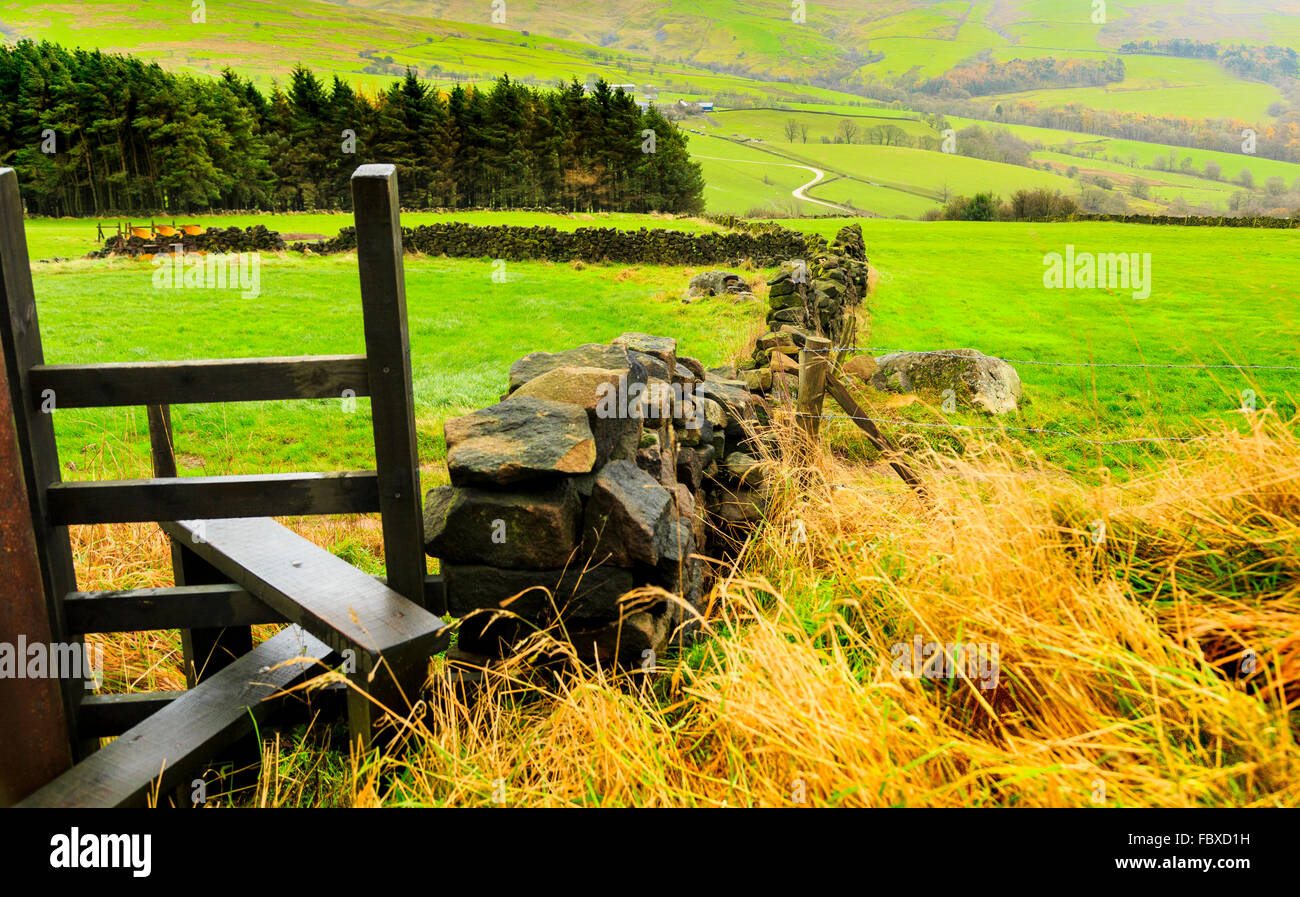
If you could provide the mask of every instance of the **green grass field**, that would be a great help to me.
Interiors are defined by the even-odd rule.
[[[1225,178],[1235,178],[1243,169],[1251,172],[1257,185],[1263,184],[1269,177],[1280,176],[1289,184],[1300,178],[1300,164],[1279,161],[1241,152],[1224,152],[1166,145],[1086,134],[1070,131],[1011,124],[996,124],[980,120],[948,117],[949,124],[958,130],[969,125],[1003,128],[1031,143],[1040,143],[1049,150],[1071,148],[1081,166],[1091,159],[1112,161],[1127,165],[1136,162],[1139,169],[1151,166],[1158,156],[1168,161],[1172,155],[1176,171],[1184,158],[1191,159],[1196,172],[1204,172],[1205,163],[1211,161],[1219,165]],[[1215,182],[1201,179],[1208,188],[1215,188]],[[1149,172],[1154,175],[1167,175],[1171,172]]]
[[[1059,362],[1286,365],[1295,363],[1294,333],[1300,332],[1300,294],[1294,280],[1294,235],[1289,232],[1102,224],[930,223],[862,219],[869,255],[880,276],[863,342],[877,355],[888,349],[974,348],[1006,358]],[[449,412],[489,404],[503,391],[508,363],[529,351],[559,349],[589,341],[607,341],[627,329],[669,334],[707,364],[721,363],[762,316],[762,307],[719,300],[682,304],[679,299],[691,269],[510,263],[507,284],[493,284],[488,260],[412,258],[406,269],[422,459],[428,464],[442,457],[440,419]],[[118,260],[35,265],[35,280],[48,361],[54,363],[356,352],[362,348],[355,258],[289,256],[265,260],[259,299],[242,300],[236,291],[153,290],[149,263]],[[1232,420],[1244,389],[1254,389],[1259,404],[1294,410],[1300,374],[1287,371],[1196,371],[1020,365],[1028,401],[1018,414],[995,421],[969,416],[955,418],[967,424],[1062,430],[1100,441],[1194,435],[1208,419]],[[336,401],[176,408],[177,447],[193,472],[365,467],[365,402],[357,415],[344,415]],[[78,464],[74,477],[140,474],[148,454],[143,410],[63,411],[56,416],[63,457]],[[1043,258],[1071,244],[1079,251],[1151,253],[1153,290],[1142,300],[1121,289],[1045,289]],[[1160,447],[1140,443],[1098,448],[1057,436],[1011,433],[1052,460],[1083,471],[1104,463],[1144,465]],[[830,237],[847,221],[829,218],[785,223]],[[913,405],[884,415],[920,422],[934,419]]]
[[[1300,290],[1294,279],[1294,235],[1285,232],[1082,223],[1039,224],[917,223],[863,219],[869,255],[882,277],[871,305],[871,333],[865,342],[877,355],[888,349],[939,350],[968,346],[1002,358],[1057,362],[1300,365],[1293,334],[1300,332]],[[1300,392],[1300,371],[1173,370],[1016,365],[1029,400],[1017,414],[996,421],[958,416],[965,423],[1062,430],[1096,440],[1195,435],[1205,420],[1234,420],[1245,389],[1253,389],[1259,407],[1273,402],[1284,417],[1294,412]],[[1153,285],[1150,297],[1141,300],[1120,289],[1045,289],[1043,255],[1063,251],[1069,243],[1081,252],[1151,252]],[[1103,464],[1141,466],[1160,453],[1160,444],[1090,447],[1077,440],[1021,433],[1016,436],[1053,460],[1082,471]],[[935,417],[911,407],[881,416],[933,423]],[[804,222],[801,227],[831,237],[842,221]],[[1214,246],[1214,265],[1204,264],[1206,246]]]
[[[709,212],[770,213],[784,225],[831,238],[849,219],[820,217],[838,202],[884,217],[860,218],[874,272],[856,351],[975,349],[1013,361],[1025,387],[1019,411],[996,419],[858,387],[864,408],[907,450],[962,451],[963,458],[913,458],[926,486],[922,501],[896,480],[850,420],[824,421],[826,455],[790,451],[763,472],[771,501],[732,569],[713,589],[705,639],[655,659],[668,676],[532,676],[466,695],[435,676],[397,753],[359,759],[300,729],[266,740],[256,796],[234,796],[236,805],[499,805],[549,805],[748,806],[752,805],[1061,806],[1111,806],[1296,805],[1297,592],[1294,587],[1300,447],[1292,430],[1300,389],[1300,304],[1294,231],[1088,223],[909,222],[951,194],[1043,187],[1079,194],[1066,168],[1109,176],[1138,212],[1178,201],[1222,207],[1237,186],[1141,168],[1162,155],[1296,182],[1300,165],[1018,126],[1049,172],[912,149],[820,142],[845,118],[935,136],[914,112],[807,82],[854,86],[937,75],[962,62],[1052,56],[1104,58],[1126,39],[1175,32],[1195,39],[1300,44],[1300,0],[1113,0],[1107,24],[1090,22],[1091,0],[810,0],[801,22],[784,0],[606,0],[600,5],[508,0],[508,21],[493,23],[488,0],[212,0],[205,24],[190,24],[190,4],[0,0],[0,33],[131,52],[171,69],[210,76],[229,63],[265,88],[300,63],[378,91],[409,65],[441,86],[509,75],[539,83],[591,76],[658,86],[661,101],[720,98],[716,114],[683,120],[704,171]],[[767,303],[680,299],[692,267],[507,262],[503,283],[490,259],[406,257],[404,265],[422,485],[446,482],[444,419],[498,401],[515,358],[639,331],[668,335],[707,366],[729,362],[761,328]],[[39,261],[32,267],[46,361],[52,364],[362,352],[363,340],[356,256],[262,255],[260,291],[155,288],[148,260]],[[327,400],[172,407],[181,476],[373,467],[370,403]],[[1266,117],[1277,88],[1231,78],[1212,63],[1128,56],[1129,77],[1118,86],[1015,93],[1042,106],[1071,102],[1176,115]],[[71,480],[148,476],[149,446],[144,408],[55,410],[62,476]],[[71,528],[80,589],[132,588],[172,583],[167,541],[150,523]],[[995,692],[888,670],[895,641],[920,633],[997,648],[1006,674]],[[177,630],[90,635],[109,648],[109,691],[185,689]],[[1071,246],[1081,252],[1150,254],[1151,288],[1048,289],[1043,261]],[[707,221],[653,216],[408,212],[402,222],[710,229]],[[370,574],[385,570],[377,520],[342,514],[288,524]],[[80,256],[98,246],[93,219],[26,221],[31,257]],[[290,237],[335,234],[350,214],[195,216],[176,223],[267,226]],[[1222,423],[1245,428],[1247,401],[1283,420],[1250,419],[1255,438],[1203,442],[1173,460],[1164,453]],[[792,116],[810,127],[808,144],[785,142],[780,128]],[[1228,671],[1245,655],[1262,661],[1249,680]],[[1134,177],[1152,182],[1149,204],[1127,194]],[[798,200],[816,168],[827,176]]]
[[[606,342],[629,330],[677,334],[684,354],[694,354],[709,365],[719,364],[763,313],[761,305],[717,299],[683,304],[679,297],[690,277],[688,269],[657,267],[574,266],[535,262],[509,262],[506,283],[493,283],[490,260],[408,259],[405,267],[415,389],[422,459],[430,465],[442,457],[440,417],[452,411],[489,405],[504,391],[509,363],[530,351],[565,349],[584,342]],[[283,259],[267,256],[261,270],[261,296],[246,300],[235,290],[165,290],[152,287],[153,266],[146,262],[93,260],[35,266],[35,286],[48,363],[102,362],[363,352],[356,256],[304,258],[291,253]],[[232,473],[268,470],[364,468],[373,464],[366,400],[358,400],[358,413],[343,414],[341,400],[178,407],[173,409],[177,448],[187,473]],[[139,476],[148,460],[147,427],[142,408],[55,412],[62,459],[77,466],[64,473],[70,477]]]

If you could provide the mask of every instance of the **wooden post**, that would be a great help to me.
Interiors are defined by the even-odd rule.
[[[824,397],[828,354],[832,345],[831,340],[820,337],[807,336],[804,347],[800,350],[799,391],[797,406],[800,426],[809,437],[815,440],[819,433]]]
[[[425,562],[421,492],[406,311],[400,207],[395,166],[388,164],[360,165],[351,178],[375,450],[388,586],[417,604],[425,606]],[[428,608],[435,613],[444,613],[446,608]]]
[[[177,476],[169,405],[151,405],[146,407],[150,435],[153,476],[157,478]]]
[[[251,627],[238,627],[207,627],[181,630],[183,662],[188,687],[192,688],[253,649]],[[169,478],[178,476],[169,405],[149,405],[147,409],[153,471],[154,478]],[[229,583],[229,579],[195,554],[192,549],[173,538],[170,545],[174,580],[177,586],[216,585]]]
[[[922,497],[927,495],[919,477],[910,467],[899,458],[899,450],[868,416],[865,410],[858,405],[846,387],[832,374],[828,373],[825,378],[826,386],[832,397],[844,410],[858,427],[863,430],[871,441],[881,452],[898,475]]]
[[[47,486],[61,480],[52,416],[58,396],[33,396],[30,384],[31,367],[44,363],[16,172],[10,168],[0,168],[0,345],[26,494],[25,510],[31,526],[39,563],[49,632],[53,641],[68,642],[62,606],[62,596],[76,590],[76,577],[67,527],[49,524]],[[63,709],[56,717],[57,724],[67,726],[62,746],[50,744],[49,750],[63,751],[69,746],[75,759],[89,752],[91,746],[79,744],[76,728],[76,708],[85,692],[84,682],[62,679]],[[77,641],[77,657],[85,655]],[[5,602],[0,602],[0,614],[5,614]]]
[[[0,604],[0,641],[13,646],[21,642],[49,645],[53,641],[22,464],[6,370],[0,366],[0,565],[6,580],[5,599]],[[51,678],[0,677],[0,731],[7,734],[0,739],[0,807],[10,807],[68,769],[72,761],[68,721],[59,684]],[[17,656],[17,663],[25,663],[26,657]]]

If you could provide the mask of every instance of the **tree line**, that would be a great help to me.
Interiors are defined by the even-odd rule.
[[[1059,106],[1040,104],[1031,100],[1004,101],[993,104],[988,100],[952,97],[940,100],[911,89],[877,83],[863,89],[864,94],[899,108],[908,108],[933,115],[980,119],[993,123],[1018,124],[1174,146],[1232,152],[1243,152],[1244,131],[1249,128],[1256,135],[1251,147],[1259,157],[1300,163],[1300,88],[1290,94],[1283,88],[1287,101],[1274,104],[1268,112],[1279,116],[1274,123],[1254,123],[1236,118],[1208,119],[1094,108],[1074,102]]]
[[[48,42],[0,46],[0,163],[18,169],[29,213],[71,215],[161,211],[350,209],[349,177],[361,162],[395,163],[407,208],[523,207],[697,213],[703,210],[703,176],[687,153],[686,136],[654,109],[640,110],[631,97],[601,81],[588,91],[576,80],[553,89],[529,88],[503,76],[486,89],[458,85],[444,92],[409,71],[387,88],[368,96],[337,76],[327,82],[301,65],[266,94],[229,68],[218,79],[176,74],[131,56],[64,48]]]
[[[942,75],[920,82],[919,92],[929,95],[972,97],[1056,87],[1097,86],[1122,81],[1125,76],[1125,65],[1122,59],[1089,60],[1076,58],[1039,57],[1026,60],[1017,59],[1004,63],[985,61],[957,66]]]
[[[1240,77],[1268,81],[1273,81],[1300,76],[1300,58],[1292,48],[1275,45],[1229,45],[1221,48],[1218,44],[1181,38],[1163,40],[1129,41],[1120,46],[1119,53],[1126,54],[1162,55],[1177,57],[1218,60],[1223,68]]]

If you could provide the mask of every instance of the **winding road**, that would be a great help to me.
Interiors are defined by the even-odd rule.
[[[781,163],[758,160],[744,160],[696,154],[692,154],[693,158],[744,164],[754,164],[796,168],[811,172],[815,175],[812,180],[794,189],[791,193],[796,199],[820,205],[852,214],[854,210],[833,203],[820,200],[806,195],[804,191],[820,183],[825,177],[824,172],[814,167],[793,163]]]

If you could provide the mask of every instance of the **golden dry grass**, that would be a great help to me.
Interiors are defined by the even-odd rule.
[[[412,718],[402,747],[383,756],[332,760],[309,742],[277,743],[265,760],[259,804],[444,805],[602,805],[1243,806],[1295,806],[1300,790],[1295,710],[1300,702],[1300,442],[1289,427],[1262,413],[1248,435],[1223,434],[1135,481],[1084,486],[1004,447],[970,445],[961,460],[933,455],[923,466],[929,501],[921,502],[878,469],[821,458],[777,476],[770,522],[745,545],[737,571],[716,588],[707,639],[637,682],[593,669],[541,686],[521,663],[493,678],[477,702],[467,705],[439,674],[431,698]],[[892,659],[915,635],[934,643],[981,643],[998,648],[996,688],[967,677],[919,678],[899,671]]]

